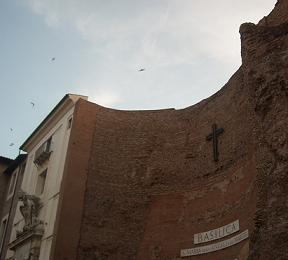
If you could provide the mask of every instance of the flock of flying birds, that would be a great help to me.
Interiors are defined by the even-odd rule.
[[[143,72],[147,69],[144,68],[140,68],[139,67],[138,72]],[[33,109],[35,105],[35,103],[34,102],[30,101],[30,103],[32,106]],[[52,57],[50,61],[53,62],[56,60],[56,57]],[[14,144],[12,141],[9,145],[10,147],[14,146]],[[10,131],[12,132],[13,130],[14,129],[10,127]]]

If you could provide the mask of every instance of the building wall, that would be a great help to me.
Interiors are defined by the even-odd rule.
[[[0,173],[0,216],[4,215],[3,214],[3,208],[5,200],[6,191],[9,184],[9,177],[11,177]]]
[[[279,25],[287,22],[287,17],[288,1],[286,0],[277,0],[277,1],[274,8],[271,13],[267,16],[264,17],[259,23],[259,25],[264,26],[269,26],[269,27],[273,26],[277,26]]]
[[[253,216],[256,205],[256,188],[253,184],[256,173],[254,153],[253,120],[242,82],[241,70],[219,93],[195,106],[181,110],[173,110],[133,112],[118,111],[95,107],[95,115],[89,127],[94,130],[90,155],[81,232],[77,259],[150,259],[175,259],[179,257],[181,249],[193,247],[193,234],[223,226],[239,218],[242,232],[247,229],[253,233]],[[214,163],[211,142],[206,141],[206,136],[210,133],[213,122],[224,128],[224,132],[219,138],[219,147],[220,157],[219,162]],[[237,257],[246,245],[244,241],[229,249],[212,254],[209,259],[223,259],[223,257]]]
[[[51,242],[53,239],[53,232],[55,220],[56,210],[58,206],[58,203],[60,188],[65,161],[69,137],[71,128],[68,129],[69,120],[73,114],[74,108],[72,108],[62,116],[60,120],[51,123],[52,127],[48,133],[38,142],[34,146],[29,153],[27,158],[27,162],[25,170],[25,177],[20,188],[25,192],[29,194],[35,195],[38,177],[40,173],[47,169],[47,175],[43,192],[39,197],[43,205],[39,214],[39,219],[43,221],[45,229],[41,244],[39,259],[43,260],[48,259],[50,254]],[[42,144],[51,137],[52,135],[52,143],[53,151],[51,154],[49,159],[42,166],[36,166],[33,161],[34,161],[35,153]],[[18,202],[16,213],[14,220],[14,228],[11,235],[10,241],[16,240],[16,230],[21,230],[24,225],[24,220],[19,209],[21,202]],[[13,255],[13,251],[8,251],[7,258]]]
[[[0,156],[0,173],[3,173],[4,171],[9,165],[13,160],[5,157]]]
[[[259,23],[263,26],[256,26],[252,24],[243,24],[240,29],[241,34],[242,48],[243,71],[245,76],[244,80],[248,88],[249,97],[253,100],[252,108],[255,112],[255,120],[258,126],[255,130],[257,134],[256,165],[258,172],[256,180],[259,191],[257,205],[257,211],[255,215],[256,224],[256,228],[251,239],[251,254],[250,259],[286,259],[288,256],[287,239],[288,225],[288,209],[287,205],[288,197],[288,129],[288,50],[288,0],[282,0],[277,3],[275,8],[267,19],[266,23]]]
[[[181,110],[143,111],[119,111],[105,108],[83,101],[77,103],[77,114],[69,146],[69,150],[62,187],[65,191],[59,207],[55,242],[51,259],[170,259],[181,259],[180,250],[196,247],[193,243],[193,234],[218,228],[239,219],[240,227],[238,233],[248,230],[249,238],[237,244],[218,251],[184,259],[286,259],[288,255],[287,248],[287,197],[288,143],[287,139],[288,98],[287,51],[288,41],[287,12],[287,0],[278,1],[275,11],[264,25],[245,24],[241,26],[242,54],[243,64],[222,89],[214,95],[194,106]],[[214,162],[212,152],[212,144],[205,139],[214,123],[225,130],[219,137],[219,162]],[[76,215],[72,218],[68,218],[72,213]],[[72,202],[77,196],[79,201]],[[72,223],[76,229],[71,230]],[[277,11],[280,17],[277,21]]]
[[[9,182],[9,176],[3,174],[4,170],[8,167],[10,163],[12,163],[13,160],[3,157],[0,156],[0,216],[2,216],[2,212],[3,204],[5,200],[5,196],[7,187]]]
[[[72,129],[67,152],[67,156],[63,176],[63,180],[61,184],[61,192],[59,198],[59,205],[57,210],[54,234],[55,238],[52,242],[52,252],[49,259],[76,259],[77,255],[77,247],[79,242],[80,230],[84,204],[84,197],[87,174],[89,166],[89,156],[91,148],[95,121],[95,116],[98,106],[92,103],[80,99],[75,106]]]
[[[7,218],[7,226],[0,256],[0,260],[5,259],[6,253],[8,249],[8,245],[10,240],[10,235],[13,228],[12,224],[15,214],[18,201],[18,193],[20,189],[23,178],[24,171],[25,167],[25,162],[22,162],[22,161],[26,159],[22,159],[17,168],[11,173],[10,177],[10,181],[6,191],[2,217],[6,216]],[[11,178],[15,178],[14,182]],[[25,155],[21,155],[24,156],[21,158],[25,158]],[[12,176],[14,175],[15,177]]]
[[[83,101],[77,102],[62,187],[64,196],[58,210],[59,216],[53,259],[149,259],[158,256],[159,259],[177,259],[181,250],[193,246],[192,234],[225,225],[237,219],[240,221],[241,231],[248,229],[253,232],[253,220],[256,204],[256,188],[254,184],[256,172],[254,151],[253,118],[247,98],[243,92],[242,76],[240,72],[232,78],[225,88],[209,99],[195,106],[182,110],[174,110],[126,112],[108,109]],[[212,143],[205,140],[210,131],[213,123],[217,123],[219,127],[223,127],[225,132],[219,137],[220,160],[216,164],[213,160]],[[227,250],[211,254],[211,260],[226,256],[233,257],[247,253],[247,240]]]

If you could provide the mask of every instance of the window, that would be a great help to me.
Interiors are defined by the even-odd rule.
[[[0,231],[0,249],[2,249],[2,245],[5,237],[6,228],[7,224],[8,215],[4,217],[1,222]]]
[[[47,173],[47,169],[45,169],[45,170],[41,172],[38,176],[36,187],[36,191],[35,192],[37,196],[38,194],[38,196],[42,194],[44,190],[46,179]]]
[[[71,116],[68,120],[67,127],[67,129],[70,129],[72,125],[72,122],[73,120]]]
[[[29,239],[26,238],[22,243],[19,243],[15,249],[14,257],[12,259],[18,260],[26,260],[36,258],[32,253],[31,255],[32,247],[32,242],[31,238]],[[37,247],[33,249],[35,250]],[[12,258],[9,258],[7,259],[11,259]],[[37,259],[39,259],[38,256]]]
[[[15,188],[15,186],[17,178],[17,171],[14,171],[11,176],[10,181],[8,192],[7,196],[7,200],[13,195]]]
[[[51,151],[51,149],[52,137],[50,137],[46,142],[46,151],[49,152]]]
[[[34,158],[34,163],[37,165],[41,165],[46,161],[48,160],[53,149],[52,144],[52,136],[48,139],[36,150]]]

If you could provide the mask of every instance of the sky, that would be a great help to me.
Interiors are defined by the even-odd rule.
[[[241,64],[239,26],[246,21],[256,23],[273,9],[277,0],[220,0],[216,1],[198,0],[36,0],[0,0],[0,89],[1,93],[0,114],[1,121],[0,134],[0,156],[15,158],[19,152],[19,148],[32,132],[61,99],[67,93],[87,95],[90,101],[111,108],[130,110],[172,108],[181,109],[199,102],[217,92],[229,79]]]

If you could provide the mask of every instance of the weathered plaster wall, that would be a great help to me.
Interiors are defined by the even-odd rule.
[[[41,237],[41,248],[35,250],[39,251],[39,259],[44,260],[49,259],[53,238],[54,240],[54,227],[59,198],[60,188],[68,144],[70,133],[70,129],[68,129],[69,119],[73,114],[74,108],[72,104],[68,105],[66,107],[62,107],[63,111],[57,111],[60,113],[54,117],[50,118],[50,125],[42,129],[42,135],[37,136],[30,144],[30,146],[27,150],[28,154],[24,175],[21,185],[21,190],[28,194],[32,194],[38,196],[41,202],[41,208],[38,216],[39,220],[43,221],[44,229],[43,235]],[[18,231],[22,232],[26,222],[21,212],[22,201],[18,200],[15,206],[15,217],[13,217],[13,227],[10,236],[10,243],[18,243],[19,239]],[[52,151],[48,159],[38,166],[34,163],[35,155],[40,147],[52,136],[51,146]],[[45,186],[44,184],[42,192],[37,192],[37,187],[39,180],[39,176],[42,172],[46,171]],[[9,250],[8,255],[9,257],[17,254],[18,247],[15,251]],[[26,253],[29,254],[28,250]]]

